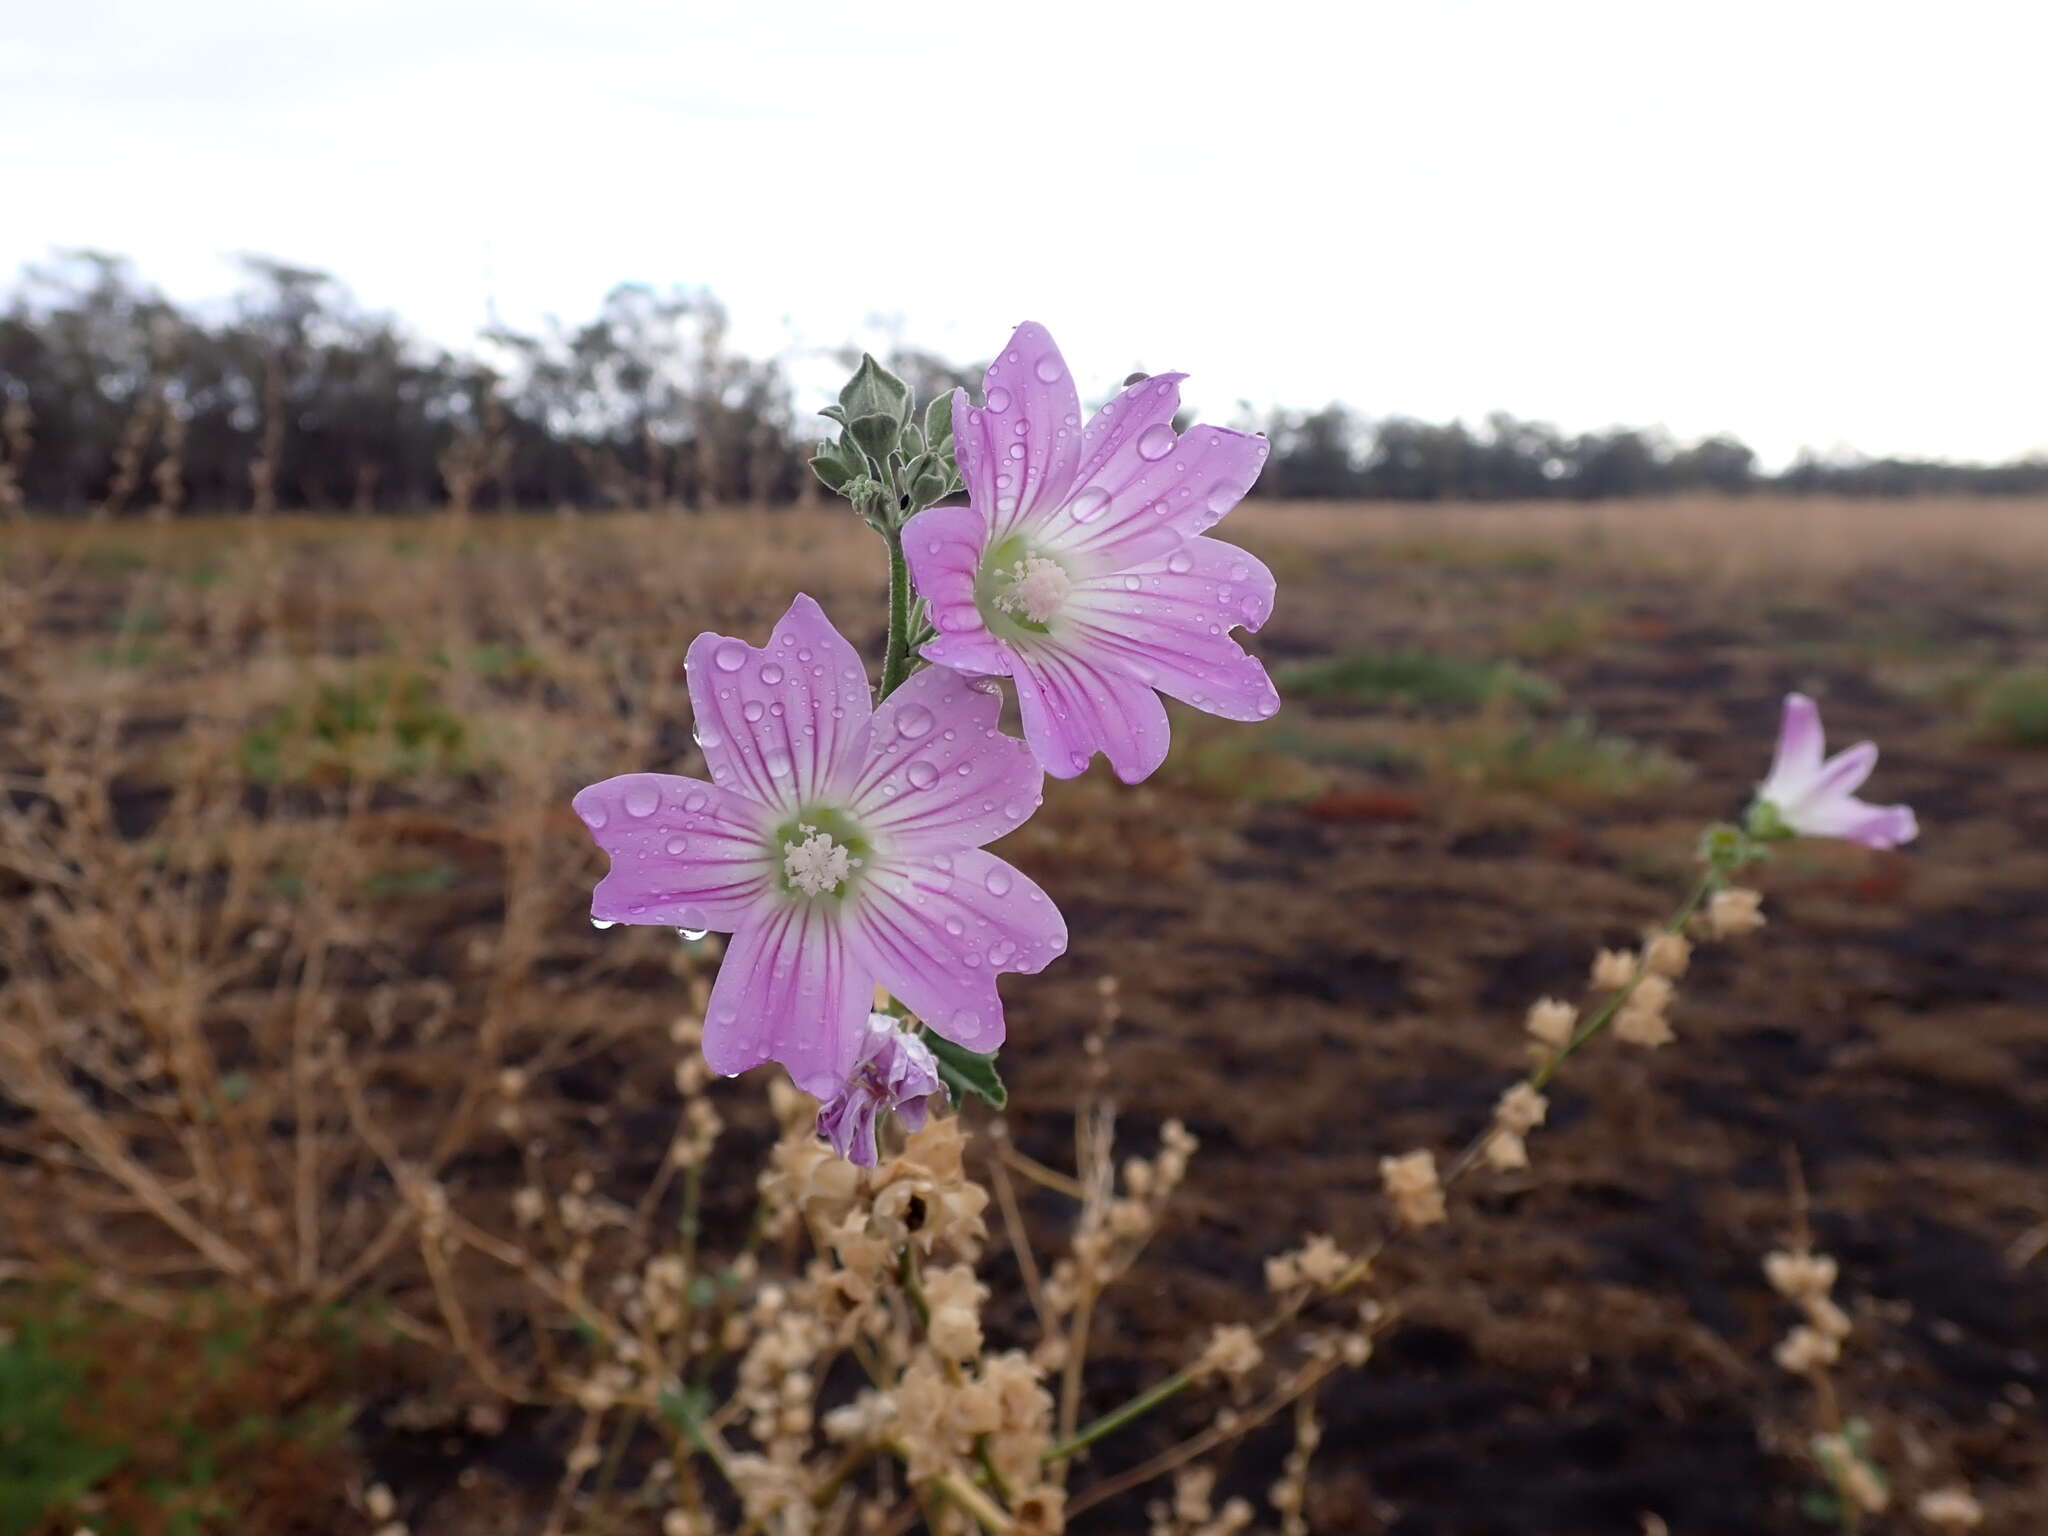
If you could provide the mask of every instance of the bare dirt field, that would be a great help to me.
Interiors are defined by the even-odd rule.
[[[1103,1058],[1121,1136],[1144,1148],[1176,1116],[1202,1141],[1170,1225],[1096,1315],[1100,1407],[1182,1363],[1190,1336],[1263,1306],[1262,1260],[1313,1230],[1359,1251],[1386,1227],[1379,1158],[1464,1144],[1526,1061],[1522,1013],[1540,995],[1579,996],[1595,949],[1633,942],[1683,894],[1699,827],[1740,813],[1768,761],[1782,695],[1813,694],[1834,740],[1882,743],[1871,798],[1914,805],[1923,836],[1897,853],[1798,843],[1762,868],[1768,927],[1698,956],[1657,1052],[1601,1040],[1557,1086],[1526,1172],[1478,1174],[1455,1191],[1453,1218],[1388,1255],[1374,1288],[1396,1317],[1370,1365],[1325,1390],[1312,1528],[1412,1536],[1702,1536],[1809,1531],[1811,1392],[1770,1358],[1792,1315],[1760,1272],[1805,1214],[1857,1325],[1835,1383],[1904,1489],[1968,1480],[1998,1534],[2048,1528],[2048,504],[1747,500],[1526,507],[1244,506],[1216,531],[1270,562],[1280,598],[1258,638],[1287,704],[1269,725],[1226,725],[1178,709],[1168,767],[1135,790],[1096,766],[999,847],[1061,903],[1073,948],[1041,977],[1006,980],[1010,1138],[1038,1162],[1067,1166],[1101,977],[1116,977],[1120,1010]],[[434,1308],[442,1277],[396,1229],[405,1169],[431,1169],[464,1220],[504,1233],[535,1170],[652,1202],[677,1103],[671,1025],[700,1002],[716,946],[585,920],[601,860],[566,804],[580,785],[628,769],[697,772],[680,658],[699,629],[762,637],[795,588],[810,591],[870,655],[882,630],[880,546],[844,515],[742,514],[0,527],[0,1324],[82,1315],[77,1371],[139,1443],[208,1435],[218,1514],[176,1527],[117,1477],[107,1529],[371,1532],[360,1490],[382,1482],[416,1534],[540,1530],[577,1428],[571,1416],[494,1395]],[[707,1242],[742,1232],[769,1123],[756,1086],[724,1088],[729,1133],[700,1201]],[[545,1348],[502,1273],[461,1277],[477,1332],[502,1355]],[[192,1297],[347,1320],[348,1342],[184,1310]],[[1109,1468],[1139,1461],[1212,1410],[1177,1406],[1095,1454]],[[1223,1481],[1258,1497],[1290,1444],[1282,1424],[1250,1436]],[[1081,1515],[1075,1530],[1144,1530],[1138,1494]],[[1026,1219],[1055,1226],[1059,1197],[1036,1192]]]

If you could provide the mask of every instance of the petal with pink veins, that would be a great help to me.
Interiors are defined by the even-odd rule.
[[[1271,613],[1275,580],[1263,563],[1238,547],[1205,537],[1189,541],[1130,570],[1092,579],[1069,597],[1063,618],[1074,626],[1068,645],[1076,652],[1114,664],[1169,695],[1223,718],[1252,721],[1271,717],[1279,707],[1279,697],[1262,663],[1246,653],[1231,634],[1234,625],[1256,630]]]
[[[684,776],[636,772],[608,779],[579,791],[571,804],[600,847],[611,856],[611,869],[593,891],[591,914],[598,920],[732,932],[771,892],[775,868],[768,847],[770,811],[743,796]]]
[[[1169,423],[1178,392],[1171,384],[1146,384],[1160,392],[1139,402],[1153,401],[1166,416],[1122,437],[1106,438],[1096,464],[1079,477],[1062,511],[1035,524],[1033,534],[1048,548],[1102,570],[1120,570],[1162,554],[1211,527],[1236,506],[1258,478],[1270,448],[1266,438],[1199,423],[1176,436]]]
[[[987,630],[976,602],[975,591],[980,568],[990,542],[986,519],[974,507],[937,507],[919,513],[903,525],[903,547],[917,593],[925,600],[936,636],[921,649],[922,656],[943,666],[977,675],[1004,675],[1010,671],[1009,650]]]
[[[714,783],[784,810],[829,796],[838,776],[863,750],[871,708],[868,681],[859,656],[810,597],[800,594],[775,626],[767,646],[758,649],[738,639],[707,632],[698,636],[688,650],[689,686],[699,741]]]
[[[1006,1028],[995,976],[1002,971],[1036,973],[1067,948],[1067,927],[1053,903],[1035,883],[993,854],[975,849],[948,854],[881,860],[868,876],[859,906],[848,914],[847,943],[859,964],[937,1033],[969,1050],[988,1053],[1002,1044]]]
[[[875,711],[872,755],[848,791],[854,815],[881,845],[896,853],[927,854],[980,846],[1016,829],[1042,800],[1043,772],[1025,743],[996,729],[1003,704],[995,682],[976,682],[943,667],[932,667],[913,674]]]
[[[986,517],[992,538],[997,541],[1040,512],[1056,509],[1064,500],[1080,456],[1082,437],[1079,400],[1072,374],[1044,325],[1027,321],[1018,327],[984,376],[983,406],[968,406],[964,391],[955,391],[953,414],[956,459],[976,509]]]
[[[1085,651],[1056,641],[1043,641],[1017,654],[1013,673],[1026,740],[1035,757],[1054,777],[1071,778],[1084,771],[1095,751],[1106,753],[1115,772],[1126,783],[1138,783],[1163,763],[1171,736],[1165,709],[1152,687],[1110,663],[1104,664]]]
[[[865,1043],[873,982],[870,972],[849,953],[843,908],[813,900],[769,908],[733,935],[714,984],[705,1017],[703,1048],[707,1064],[720,1075],[734,1076],[770,1059],[780,1061],[800,1089],[822,1099],[834,1096],[858,1062]]]

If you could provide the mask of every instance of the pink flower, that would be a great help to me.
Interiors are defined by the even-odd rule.
[[[1785,830],[1793,834],[1847,839],[1873,848],[1890,849],[1915,839],[1918,829],[1913,811],[1904,805],[1875,806],[1856,799],[1853,793],[1870,776],[1879,757],[1875,744],[1865,741],[1824,760],[1824,736],[1817,705],[1807,696],[1792,692],[1785,699],[1781,729],[1769,775],[1758,790],[1758,804],[1769,807]]]
[[[944,1093],[934,1054],[923,1041],[900,1030],[895,1019],[886,1013],[871,1013],[863,1056],[847,1083],[818,1112],[817,1129],[847,1161],[868,1168],[877,1162],[877,1127],[880,1116],[891,1109],[913,1133],[924,1126],[931,1097]]]
[[[980,846],[1020,825],[1041,800],[1042,776],[1023,744],[995,729],[1001,702],[993,687],[942,669],[923,669],[875,708],[859,656],[810,597],[798,596],[762,650],[714,633],[698,635],[686,657],[697,735],[712,782],[665,774],[625,774],[583,789],[573,805],[613,863],[592,897],[594,919],[733,933],[705,1018],[704,1053],[712,1070],[731,1076],[772,1058],[783,1063],[798,1086],[822,1100],[837,1096],[865,1055],[873,987],[881,985],[939,1033],[978,1053],[992,1051],[1005,1035],[997,972],[1036,972],[1066,947],[1065,923],[1037,885]]]
[[[1279,698],[1264,668],[1230,636],[1234,626],[1256,631],[1272,610],[1274,578],[1262,563],[1239,548],[1200,536],[1243,498],[1269,451],[1266,439],[1201,424],[1179,435],[1172,428],[1181,374],[1158,375],[1127,388],[1083,426],[1074,379],[1044,326],[1021,324],[984,378],[985,405],[976,409],[956,390],[952,414],[957,460],[972,504],[923,511],[904,526],[904,551],[937,633],[921,654],[962,673],[1014,676],[1026,741],[1048,773],[1072,778],[1101,750],[1125,783],[1143,780],[1161,764],[1168,746],[1168,719],[1155,689],[1227,719],[1255,720],[1275,714]]]

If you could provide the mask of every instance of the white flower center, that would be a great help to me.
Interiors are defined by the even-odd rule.
[[[1000,611],[1022,617],[1036,624],[1048,624],[1072,589],[1072,582],[1064,569],[1055,561],[1042,556],[1032,556],[1015,563],[1002,577],[1010,583],[1009,590],[994,598],[993,605]]]
[[[849,877],[850,867],[849,851],[828,835],[807,824],[797,827],[804,839],[784,843],[784,869],[790,885],[808,895],[817,895],[835,891]]]

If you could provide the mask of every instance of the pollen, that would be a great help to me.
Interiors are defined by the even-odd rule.
[[[848,878],[851,866],[848,850],[829,835],[807,824],[798,826],[802,842],[784,842],[784,870],[790,885],[795,889],[812,896],[833,892]]]
[[[1008,591],[994,598],[993,604],[999,611],[1020,616],[1034,623],[1045,624],[1055,615],[1072,589],[1072,582],[1066,572],[1056,561],[1040,556],[1033,556],[1015,563],[1003,576],[1011,584]]]

